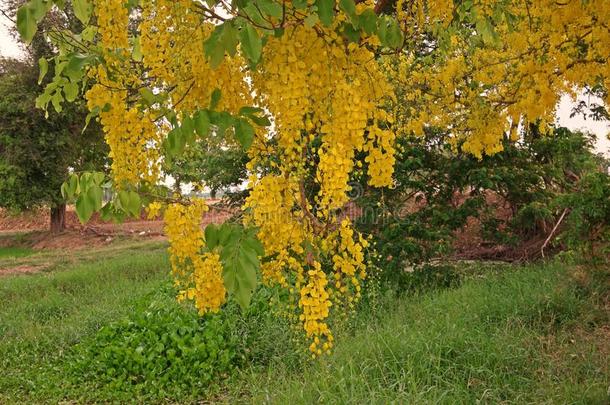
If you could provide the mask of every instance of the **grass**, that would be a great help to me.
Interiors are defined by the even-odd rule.
[[[485,271],[468,269],[466,281],[457,288],[408,296],[386,291],[361,311],[350,327],[338,328],[336,351],[311,363],[294,354],[286,336],[269,322],[255,322],[256,335],[247,337],[239,330],[241,340],[249,344],[253,359],[225,379],[211,386],[207,392],[192,394],[186,386],[182,397],[157,398],[157,402],[188,402],[188,398],[229,403],[475,403],[607,403],[610,380],[607,362],[609,322],[595,289],[574,281],[572,268],[557,264],[521,268],[497,267]],[[130,315],[156,292],[167,289],[167,258],[159,247],[132,254],[126,250],[105,261],[73,264],[64,271],[0,278],[0,368],[0,403],[73,401],[77,402],[150,401],[145,393],[114,392],[91,381],[81,385],[70,384],[65,377],[70,366],[72,347],[96,334],[100,327]]]
[[[598,312],[587,298],[566,283],[566,269],[558,265],[525,268],[495,275],[483,280],[470,280],[458,289],[412,297],[385,297],[383,316],[361,322],[352,335],[340,338],[334,354],[296,373],[280,361],[266,371],[253,369],[244,372],[237,385],[229,389],[228,398],[246,394],[255,403],[405,403],[565,403],[602,404],[608,401],[609,378],[607,361],[608,347],[607,313]]]
[[[31,275],[4,277],[0,279],[0,301],[2,305],[0,312],[0,367],[3,371],[0,380],[0,403],[56,401],[63,397],[66,356],[72,346],[88,336],[95,334],[101,326],[130,313],[142,297],[158,289],[166,282],[169,265],[164,250],[154,249],[135,254],[128,252],[108,259],[100,258],[95,262],[75,265],[64,271]]]
[[[0,259],[7,258],[15,258],[28,256],[34,253],[32,249],[20,247],[0,247]]]

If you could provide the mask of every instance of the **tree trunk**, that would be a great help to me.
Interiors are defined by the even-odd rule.
[[[50,217],[50,229],[51,233],[57,233],[62,232],[65,228],[65,222],[66,204],[61,204],[51,208]]]

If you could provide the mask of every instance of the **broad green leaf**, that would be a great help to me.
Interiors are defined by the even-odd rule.
[[[356,7],[354,1],[355,0],[339,0],[339,5],[340,9],[344,11],[346,15],[350,17],[350,19],[356,17]]]
[[[63,98],[60,90],[57,90],[53,95],[51,98],[51,102],[56,112],[60,113],[63,109],[62,106]]]
[[[90,204],[89,199],[86,194],[81,194],[77,199],[75,205],[75,209],[80,222],[84,224],[89,221],[94,211],[94,207]]]
[[[363,29],[366,34],[371,35],[377,32],[377,16],[372,8],[366,8],[359,16],[359,26]]]
[[[229,113],[225,111],[221,111],[223,112],[214,113],[210,115],[210,119],[212,124],[216,125],[216,134],[219,136],[223,136],[224,132],[235,123],[235,118]]]
[[[307,0],[292,0],[292,2],[293,6],[297,9],[303,9],[307,8]]]
[[[212,92],[211,96],[210,107],[209,105],[210,110],[215,110],[218,105],[220,101],[221,97],[221,90],[217,88]]]
[[[360,32],[358,29],[354,28],[352,24],[346,23],[344,23],[342,32],[343,34],[350,42],[357,43],[360,41]]]
[[[258,0],[257,2],[260,10],[265,14],[269,16],[274,17],[280,19],[283,15],[283,7],[279,4],[272,0]]]
[[[104,181],[106,176],[101,172],[94,172],[92,175],[92,179],[94,184],[101,186],[102,185]]]
[[[72,0],[72,3],[75,16],[84,24],[82,25],[87,25],[89,21],[91,14],[93,10],[93,6],[89,0]]]
[[[261,116],[251,115],[249,117],[251,121],[253,121],[256,125],[264,127],[270,126],[271,124],[270,120],[265,116]]]
[[[180,155],[183,151],[185,147],[186,143],[186,138],[182,135],[182,131],[178,126],[169,132],[167,138],[167,152],[172,156],[176,156]]]
[[[125,211],[129,210],[130,201],[130,197],[129,192],[125,190],[121,190],[118,194],[118,198],[119,208]]]
[[[249,60],[253,63],[257,63],[260,59],[262,50],[262,42],[255,28],[250,24],[245,24],[240,31],[240,36],[241,49],[245,56]]]
[[[334,17],[334,12],[335,0],[316,0],[316,3],[318,16],[323,25],[330,26]]]
[[[209,250],[213,250],[218,244],[219,240],[219,234],[217,226],[214,224],[208,224],[205,229],[204,232],[206,244]]]
[[[208,114],[206,110],[200,110],[195,113],[194,118],[194,123],[195,129],[198,135],[202,137],[206,136],[208,134],[210,125],[210,119]]]
[[[28,2],[26,4],[20,7],[17,12],[17,29],[22,38],[26,43],[30,43],[34,36],[37,30],[37,22],[34,16],[34,12]]]
[[[61,189],[60,189],[62,197],[65,200],[69,200],[71,197],[68,190],[68,184],[69,183],[65,182],[63,183],[62,184]]]
[[[238,30],[234,26],[231,20],[229,20],[222,24],[223,27],[220,40],[225,52],[232,57],[236,54],[237,46],[239,42],[238,35]]]
[[[109,221],[114,218],[114,210],[112,202],[108,202],[101,208],[100,213],[100,218],[104,221]]]
[[[264,110],[258,107],[244,106],[245,107],[241,107],[239,111],[239,115],[245,116],[249,116],[253,114],[255,114],[262,113]]]
[[[251,145],[253,141],[254,137],[254,129],[250,123],[244,119],[239,119],[235,124],[235,135],[237,139],[246,151]]]
[[[403,42],[403,36],[399,26],[396,19],[388,16],[383,17],[378,19],[378,31],[377,29],[378,36],[382,45],[391,48],[395,49],[401,47]]]
[[[193,120],[190,116],[186,115],[185,115],[182,121],[181,126],[181,131],[182,135],[185,139],[185,143],[189,143],[189,144],[194,141],[194,133],[195,129]]]
[[[139,93],[144,101],[145,101],[146,105],[150,106],[154,104],[156,101],[156,97],[152,90],[147,87],[146,87],[139,89]]]
[[[253,250],[259,256],[264,256],[264,248],[261,242],[255,237],[249,237],[244,239],[244,246]]]
[[[128,210],[133,216],[137,218],[140,217],[141,209],[141,199],[139,195],[139,194],[134,191],[129,191],[129,197]]]
[[[310,28],[314,26],[319,20],[319,18],[317,14],[310,14],[304,19],[304,23],[306,27]]]
[[[136,37],[135,37],[133,41],[132,58],[136,61],[140,62],[143,58],[143,55],[141,50],[141,46],[140,37],[138,36]]]
[[[67,76],[76,81],[77,81],[83,76],[84,72],[84,67],[91,62],[91,57],[86,55],[78,54],[73,54],[70,58],[68,63],[65,68],[63,73]]]
[[[51,2],[43,0],[32,0],[29,2],[29,6],[32,11],[32,15],[37,22],[38,22],[44,17],[51,6]]]
[[[48,70],[48,61],[43,57],[42,57],[38,60],[39,70],[38,84],[41,84]]]
[[[70,102],[74,101],[77,97],[79,92],[79,88],[77,83],[72,82],[68,82],[63,88],[66,100]]]
[[[99,211],[102,206],[102,201],[103,193],[101,188],[97,185],[91,185],[88,189],[86,193],[86,198],[89,200],[88,203],[93,209],[95,211]]]

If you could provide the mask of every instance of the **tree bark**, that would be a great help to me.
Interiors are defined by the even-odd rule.
[[[50,229],[51,233],[59,233],[65,230],[65,222],[66,204],[61,204],[51,208],[50,217]]]

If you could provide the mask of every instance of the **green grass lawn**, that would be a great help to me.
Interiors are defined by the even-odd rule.
[[[177,397],[151,397],[145,392],[115,390],[94,380],[75,383],[68,377],[73,348],[95,335],[101,327],[130,316],[161,291],[169,291],[168,260],[161,246],[135,252],[125,251],[106,259],[101,255],[97,261],[74,264],[60,271],[0,278],[0,403],[109,402],[113,401],[158,402],[185,402],[203,400],[230,403],[468,403],[608,403],[609,374],[608,367],[608,315],[599,301],[595,288],[584,287],[572,279],[573,269],[556,264],[518,268],[503,266],[491,270],[465,269],[467,276],[461,287],[416,295],[398,295],[392,292],[380,292],[380,296],[358,314],[351,325],[338,328],[336,351],[313,362],[291,351],[290,337],[278,335],[281,330],[268,321],[250,326],[257,330],[256,341],[249,343],[257,361],[249,361],[205,390],[193,391],[188,387]]]
[[[32,249],[20,247],[0,247],[0,258],[17,258],[21,257],[28,256],[34,253]]]

